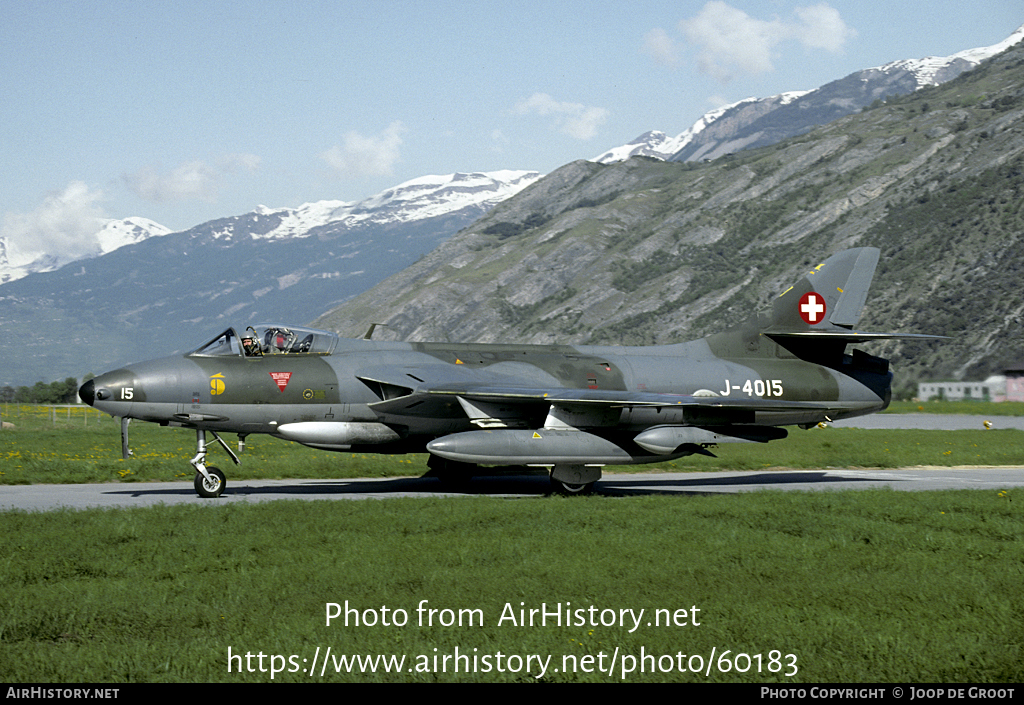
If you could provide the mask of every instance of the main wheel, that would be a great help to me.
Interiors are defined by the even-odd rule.
[[[216,498],[221,495],[226,485],[226,479],[224,474],[219,468],[213,467],[208,467],[207,472],[211,475],[211,479],[209,480],[197,471],[194,482],[194,486],[197,493],[200,497],[207,498]]]
[[[572,483],[551,479],[552,486],[558,493],[569,495],[574,495],[587,494],[592,490],[594,483]]]
[[[452,461],[431,455],[428,461],[429,474],[435,477],[447,488],[456,488],[471,480],[476,466],[471,464]]]

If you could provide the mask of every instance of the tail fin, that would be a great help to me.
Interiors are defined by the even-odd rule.
[[[805,275],[799,282],[782,293],[773,304],[770,325],[761,332],[773,338],[800,338],[842,340],[848,342],[875,339],[910,338],[919,339],[936,339],[941,336],[889,333],[870,333],[853,330],[859,319],[879,260],[880,252],[877,248],[866,247],[842,251],[832,256]]]
[[[788,289],[775,300],[772,311],[772,331],[800,333],[810,331],[846,332],[852,329],[859,319],[879,258],[879,250],[875,248],[858,248],[837,253],[809,272],[796,284]]]

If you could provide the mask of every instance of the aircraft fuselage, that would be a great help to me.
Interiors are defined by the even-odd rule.
[[[821,409],[751,411],[741,406],[708,409],[632,403],[623,395],[622,404],[585,418],[577,427],[631,432],[658,424],[703,425],[753,424],[774,426],[802,424],[874,412],[886,407],[888,398],[838,370],[803,361],[769,340],[765,343],[777,349],[776,356],[729,359],[718,358],[707,341],[639,348],[420,343],[416,344],[342,339],[331,355],[293,354],[248,357],[238,354],[185,354],[135,364],[95,377],[83,391],[87,402],[111,415],[192,428],[244,434],[264,433],[335,450],[357,449],[369,443],[376,451],[421,452],[429,439],[479,428],[461,407],[457,393],[468,383],[497,385],[510,379],[526,389],[585,389],[597,392],[717,397],[725,401],[766,400],[819,402]],[[327,423],[383,424],[396,430],[398,438],[364,438],[355,432],[348,443],[342,435],[332,442],[302,435],[296,424]],[[547,405],[521,404],[510,398],[502,418],[521,419],[523,427],[539,427],[548,413]],[[427,400],[413,394],[422,385],[436,390],[450,384],[452,395],[435,394]],[[889,374],[885,373],[878,382],[887,390]]]

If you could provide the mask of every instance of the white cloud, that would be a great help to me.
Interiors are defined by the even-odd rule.
[[[103,199],[103,191],[91,189],[85,182],[76,181],[71,183],[61,192],[48,195],[42,205],[29,213],[5,213],[1,235],[9,240],[11,264],[17,261],[27,263],[44,254],[55,254],[64,261],[98,253],[97,234],[109,220],[98,203]]]
[[[134,193],[144,199],[157,202],[173,202],[196,199],[206,201],[215,201],[216,191],[215,183],[216,171],[201,161],[193,161],[181,165],[170,172],[161,174],[152,166],[145,167],[131,174],[125,174],[122,179]]]
[[[351,131],[346,134],[341,145],[336,145],[319,155],[340,176],[346,178],[356,178],[364,176],[387,176],[392,174],[394,165],[400,158],[400,149],[403,143],[402,136],[407,130],[401,121],[394,121],[387,128],[377,135],[365,136],[356,131]]]
[[[838,11],[825,3],[810,7],[802,8],[796,8],[795,12],[802,24],[794,26],[794,33],[802,44],[807,47],[824,49],[830,52],[835,53],[842,50],[847,40],[856,37],[856,31],[845,24]]]
[[[196,160],[185,163],[166,173],[160,173],[155,167],[147,166],[131,174],[125,174],[121,177],[131,191],[143,199],[158,202],[176,202],[194,200],[210,202],[216,201],[220,184],[225,176],[240,170],[255,171],[260,165],[260,158],[254,154],[228,154],[221,157],[212,165],[200,160]]]
[[[723,81],[727,81],[737,74],[754,75],[773,71],[777,47],[784,42],[796,41],[807,48],[837,52],[842,50],[847,40],[857,35],[843,20],[838,11],[824,3],[812,6],[794,8],[795,20],[758,20],[720,0],[714,0],[706,3],[695,17],[679,22],[679,29],[689,42],[699,48],[698,63],[701,70]]]
[[[578,103],[560,102],[545,93],[536,93],[516,106],[516,113],[523,115],[555,116],[555,129],[575,139],[586,140],[593,138],[601,124],[608,118],[609,111],[603,108],[586,106]]]
[[[678,50],[674,41],[664,29],[656,28],[648,32],[644,37],[642,51],[653,59],[656,63],[670,67],[676,67],[680,62]]]
[[[510,144],[510,140],[501,129],[493,129],[490,136],[491,144],[491,150],[502,154]]]

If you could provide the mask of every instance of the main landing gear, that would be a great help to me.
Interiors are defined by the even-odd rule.
[[[207,452],[206,431],[202,429],[197,429],[197,454],[190,462],[196,471],[194,482],[194,488],[199,496],[205,498],[216,498],[220,496],[226,486],[226,479],[224,473],[218,468],[213,466],[207,467],[205,463]],[[214,438],[230,456],[236,465],[240,464],[238,457],[221,437],[215,432],[211,431]]]
[[[554,492],[565,495],[578,495],[591,493],[594,485],[602,477],[602,466],[579,464],[561,464],[552,466],[530,465],[525,467],[535,468],[542,467],[548,469],[551,486]],[[429,475],[436,477],[447,487],[455,490],[463,483],[471,479],[478,467],[472,464],[448,460],[432,454],[428,460]]]
[[[448,460],[434,455],[430,455],[427,462],[429,474],[435,477],[448,489],[453,490],[460,487],[472,478],[477,466],[471,464]]]
[[[555,490],[560,493],[569,495],[588,494],[592,489],[595,482],[601,478],[602,472],[601,466],[593,465],[553,465],[550,470],[550,480]]]

